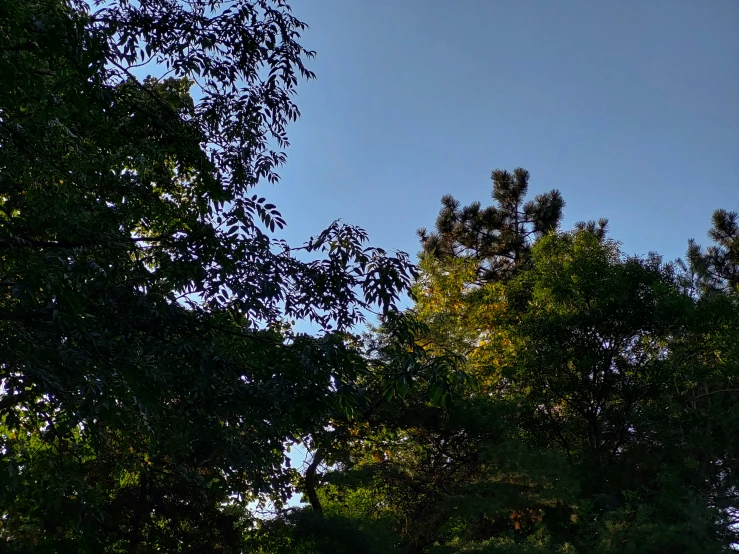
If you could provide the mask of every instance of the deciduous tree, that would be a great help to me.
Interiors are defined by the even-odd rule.
[[[260,182],[275,182],[287,142],[286,125],[300,115],[293,99],[298,80],[314,76],[303,64],[312,56],[299,43],[303,26],[283,0],[188,0],[85,2],[74,0],[0,1],[0,426],[0,541],[3,552],[239,552],[250,521],[246,505],[264,496],[279,504],[289,497],[294,476],[285,454],[286,442],[307,440],[335,418],[349,418],[363,398],[356,382],[366,363],[344,333],[371,307],[386,313],[413,276],[407,257],[368,247],[362,230],[336,223],[301,247],[301,257],[269,233],[285,224],[277,209],[253,190]],[[325,331],[317,338],[292,333],[289,321],[302,318],[312,319]],[[158,76],[140,80],[137,75],[148,67]]]

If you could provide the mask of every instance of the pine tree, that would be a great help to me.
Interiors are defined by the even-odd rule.
[[[492,172],[491,178],[493,182],[492,197],[496,204],[483,209],[478,201],[464,207],[451,195],[445,195],[442,199],[442,208],[437,219],[434,232],[428,233],[426,229],[420,229],[418,233],[424,252],[440,259],[457,258],[471,259],[477,261],[477,284],[509,279],[528,258],[532,244],[547,233],[557,228],[561,220],[565,202],[557,189],[536,196],[534,200],[525,201],[529,186],[529,171],[517,167],[513,172],[497,169]]]
[[[690,241],[687,255],[689,263],[699,280],[704,290],[717,290],[725,292],[739,292],[739,216],[737,212],[719,209],[714,212],[712,219],[712,226],[708,233],[709,238],[713,240],[715,244],[703,250],[694,240]]]

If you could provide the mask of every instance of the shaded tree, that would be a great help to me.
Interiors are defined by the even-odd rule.
[[[0,540],[3,552],[240,552],[250,520],[248,503],[266,497],[281,506],[293,492],[294,471],[287,466],[286,442],[309,440],[332,420],[352,418],[364,400],[356,380],[368,364],[345,334],[369,308],[388,313],[414,273],[407,257],[368,247],[366,234],[356,227],[335,224],[300,247],[301,255],[268,234],[285,223],[276,208],[252,190],[262,181],[275,182],[287,143],[286,126],[300,114],[292,99],[299,79],[313,76],[303,63],[312,56],[298,43],[303,26],[283,0],[112,2],[91,4],[74,0],[0,1],[0,280]],[[317,338],[293,333],[289,321],[310,318],[324,331]],[[133,72],[145,64],[155,64],[165,75],[140,80]]]

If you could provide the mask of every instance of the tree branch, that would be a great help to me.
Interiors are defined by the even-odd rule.
[[[311,462],[306,470],[305,479],[306,494],[314,511],[318,516],[323,517],[323,513],[321,504],[316,492],[315,484],[316,472],[318,466],[323,460],[323,452],[319,447],[316,451]]]
[[[102,246],[107,243],[92,241],[70,241],[66,240],[48,241],[39,241],[31,239],[21,238],[14,239],[0,238],[0,247],[24,246],[28,246],[40,248],[76,248],[96,246]],[[156,237],[131,237],[126,239],[132,243],[149,242],[161,242],[172,237],[167,236],[160,236]]]

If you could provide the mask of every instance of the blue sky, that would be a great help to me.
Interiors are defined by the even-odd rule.
[[[416,228],[433,226],[443,193],[451,193],[464,202],[490,202],[490,170],[521,166],[531,171],[531,194],[558,187],[566,200],[564,228],[584,219],[610,218],[612,237],[623,242],[626,253],[661,252],[668,260],[682,255],[691,236],[705,244],[711,214],[716,208],[739,209],[739,1],[735,0],[556,0],[293,0],[294,14],[311,26],[303,42],[318,53],[311,65],[318,79],[300,86],[297,101],[304,117],[290,129],[292,143],[279,185],[262,189],[289,222],[285,238],[300,243],[338,218],[367,229],[374,245],[417,253]]]

